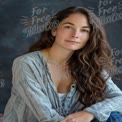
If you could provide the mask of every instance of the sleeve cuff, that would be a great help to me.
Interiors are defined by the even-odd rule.
[[[88,112],[94,115],[96,119],[100,121],[101,122],[106,122],[110,115],[110,112],[102,113],[101,113],[100,109],[98,113],[96,110],[95,110],[89,107],[85,109],[83,110],[87,112]]]

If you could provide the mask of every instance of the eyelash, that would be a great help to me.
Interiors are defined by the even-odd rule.
[[[80,31],[89,33],[89,30],[82,29],[82,30]]]
[[[73,27],[69,26],[65,26],[65,28],[69,28],[68,29]]]
[[[81,32],[85,32],[89,33],[89,30],[83,29],[82,28]],[[65,28],[69,29],[73,28],[70,26],[65,26]]]

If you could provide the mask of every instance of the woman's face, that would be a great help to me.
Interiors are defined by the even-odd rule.
[[[54,44],[53,45],[69,50],[75,51],[76,50],[83,48],[89,39],[90,31],[90,27],[88,23],[87,17],[84,15],[79,13],[76,13],[72,14],[68,17],[62,20],[59,24],[56,30],[52,30],[52,34],[55,38]]]

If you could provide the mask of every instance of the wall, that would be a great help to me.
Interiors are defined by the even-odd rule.
[[[11,88],[12,84],[11,83],[12,74],[11,73],[11,69],[13,60],[18,56],[23,54],[28,50],[29,46],[33,44],[39,37],[40,36],[40,32],[43,31],[44,27],[45,27],[47,22],[51,16],[52,16],[57,12],[62,9],[70,6],[79,5],[86,7],[93,11],[99,16],[103,23],[105,27],[110,44],[112,46],[113,50],[113,56],[114,62],[117,66],[118,68],[118,72],[114,75],[113,79],[118,86],[122,89],[122,52],[122,26],[121,28],[122,22],[122,4],[121,0],[49,0],[35,0],[37,1],[31,0],[20,0],[22,1],[16,0],[6,0],[4,1],[0,0],[1,4],[0,5],[0,55],[0,112],[3,112],[6,104],[10,96]]]

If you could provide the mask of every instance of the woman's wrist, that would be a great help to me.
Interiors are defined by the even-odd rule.
[[[88,115],[88,116],[91,122],[93,119],[95,119],[94,113],[93,115],[92,113],[85,111],[81,111],[84,112]]]

